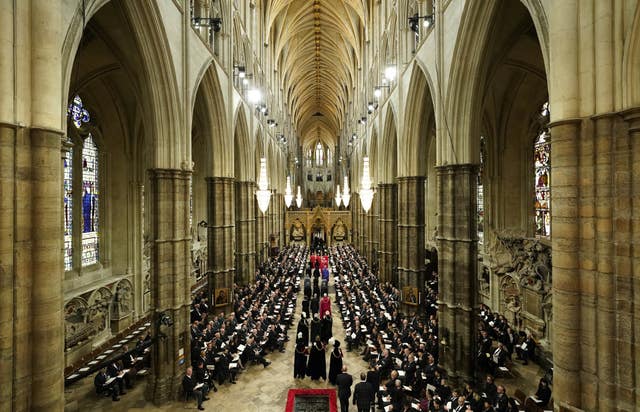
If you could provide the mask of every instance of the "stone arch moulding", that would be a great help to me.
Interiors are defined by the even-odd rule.
[[[237,181],[250,181],[255,174],[253,167],[251,149],[252,145],[247,122],[247,117],[245,105],[241,103],[236,109],[234,116],[234,175]]]
[[[640,106],[640,7],[636,6],[636,10],[631,27],[628,40],[625,46],[623,60],[623,74],[622,72],[623,85],[622,89],[623,95],[623,108],[630,109]]]
[[[425,151],[427,147],[428,132],[431,128],[427,122],[435,123],[435,108],[433,98],[434,94],[433,83],[428,74],[419,63],[414,63],[408,90],[409,90],[404,107],[411,109],[405,110],[404,124],[400,136],[406,140],[399,144],[398,172],[399,176],[426,176],[425,163],[420,161],[420,148]],[[427,113],[427,119],[424,118]]]

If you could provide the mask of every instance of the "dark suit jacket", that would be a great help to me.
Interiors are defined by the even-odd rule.
[[[338,387],[338,397],[342,399],[346,398],[348,399],[351,395],[351,386],[353,382],[352,376],[347,373],[339,373],[336,378],[336,383]]]
[[[374,389],[369,382],[361,382],[355,385],[353,399],[353,404],[358,406],[360,408],[366,408],[370,407],[370,404],[374,401],[375,393]]]
[[[194,378],[193,374],[191,378],[186,375],[183,378],[182,383],[183,389],[186,394],[190,395],[193,393],[195,385],[196,385],[195,376]]]

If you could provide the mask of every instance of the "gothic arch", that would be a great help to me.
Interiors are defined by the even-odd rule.
[[[98,0],[88,4],[84,19],[87,23],[103,10],[106,3],[111,3],[119,19],[130,28],[135,38],[134,42],[140,62],[122,61],[123,67],[133,73],[139,65],[141,70],[132,77],[134,88],[138,101],[144,101],[150,104],[140,105],[140,109],[149,126],[148,135],[154,137],[154,162],[155,167],[180,168],[184,166],[186,143],[181,128],[183,124],[177,109],[179,102],[175,71],[164,27],[161,23],[161,16],[156,4],[151,0],[143,0],[132,2],[117,0],[110,1]],[[63,45],[63,85],[62,119],[66,119],[66,107],[69,100],[68,92],[72,84],[72,72],[84,32],[82,10],[80,6],[73,17]],[[62,128],[66,130],[66,120],[62,124]]]
[[[394,183],[394,181],[398,171],[397,162],[397,134],[396,117],[391,105],[387,109],[383,131],[382,138],[380,142],[380,154],[378,168],[378,181],[382,183]]]
[[[432,94],[433,87],[428,74],[418,64],[414,64],[409,85],[409,92],[405,105],[406,111],[403,130],[401,136],[400,150],[398,162],[398,175],[403,176],[426,176],[426,165],[423,161],[429,138],[435,128],[435,113]]]
[[[252,144],[248,130],[245,106],[242,103],[237,109],[235,116],[234,127],[234,175],[237,181],[251,181],[256,172],[252,169],[253,162],[252,159],[251,150]]]
[[[224,148],[228,146],[227,140],[229,135],[226,119],[226,114],[224,110],[226,106],[218,76],[216,64],[212,62],[206,66],[196,92],[193,107],[192,132],[202,134],[206,142],[206,147],[208,151],[207,162],[204,176],[230,176],[232,172],[232,165],[228,157],[224,155]],[[198,150],[192,147],[192,151]]]

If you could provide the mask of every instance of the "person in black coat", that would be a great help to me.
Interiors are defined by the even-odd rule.
[[[325,348],[321,341],[319,336],[316,336],[314,343],[311,346],[308,364],[307,367],[307,375],[311,377],[312,380],[317,380],[321,378],[326,381],[326,367]]]
[[[319,298],[317,294],[315,292],[310,301],[310,310],[312,315],[314,316],[319,313]]]
[[[309,297],[305,295],[302,302],[302,314],[304,314],[308,319],[310,316],[310,297]]]
[[[315,343],[316,337],[322,337],[321,325],[322,325],[317,313],[314,313],[314,315],[313,319],[310,323],[310,341]]]
[[[351,396],[351,386],[353,382],[351,375],[347,373],[347,367],[343,365],[342,369],[342,373],[338,374],[336,378],[336,382],[338,387],[338,397],[340,401],[341,412],[348,412],[349,404],[349,399]]]
[[[329,373],[328,378],[330,383],[334,385],[336,384],[336,378],[338,374],[342,371],[343,361],[343,354],[340,348],[340,342],[336,340],[333,344],[333,349],[330,355],[330,362]]]
[[[297,326],[297,335],[302,335],[298,337],[298,339],[302,339],[304,342],[305,346],[309,344],[309,323],[304,312],[303,312]]]
[[[112,398],[112,401],[118,401],[120,400],[118,396],[119,392],[118,388],[116,385],[115,379],[107,385],[108,377],[103,368],[97,374],[94,379],[94,385],[96,389],[96,393],[99,395],[103,394],[108,396],[109,394]]]
[[[188,397],[192,396],[197,400],[198,410],[204,410],[202,403],[205,399],[201,390],[199,389],[195,389],[196,384],[195,377],[192,376],[193,372],[192,367],[188,367],[185,376],[183,377],[182,384],[183,390],[186,396]]]
[[[307,367],[308,348],[307,347],[308,335],[306,342],[301,332],[299,333],[297,342],[295,350],[294,365],[294,379],[304,379],[306,373]]]
[[[118,361],[113,361],[107,368],[107,375],[110,377],[116,377],[116,385],[118,386],[120,394],[125,394],[124,388],[125,384],[127,389],[131,389],[132,385],[130,379],[129,373],[124,371],[122,367]]]
[[[354,389],[353,398],[353,404],[357,406],[358,412],[370,412],[372,403],[373,404],[375,395],[375,391],[371,384],[367,380],[367,376],[364,372],[360,374],[361,382],[357,384]]]
[[[329,340],[332,336],[332,319],[329,311],[326,311],[321,321],[321,340],[324,342],[328,342]]]

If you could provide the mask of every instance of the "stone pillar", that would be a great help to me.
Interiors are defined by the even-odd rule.
[[[214,299],[216,291],[227,287],[231,293],[235,276],[235,209],[234,205],[235,197],[234,179],[229,177],[206,177],[208,198],[207,202],[208,212],[208,267],[210,272],[208,284],[211,301],[215,306],[216,310],[223,310],[227,312],[231,308],[232,300],[227,298],[227,305],[218,306]]]
[[[274,235],[275,237],[278,233],[277,229],[277,195],[276,190],[273,190],[269,205],[266,213],[267,233],[266,231],[268,245],[267,250],[267,257],[271,256],[271,248],[277,243],[277,238],[274,243],[272,240]]]
[[[235,273],[238,284],[245,285],[254,281],[256,254],[256,229],[255,206],[254,193],[257,185],[253,182],[235,182],[235,209],[236,219],[235,223],[236,239],[236,249],[235,253],[236,267]]]
[[[581,320],[581,278],[592,278],[590,267],[594,261],[589,259],[581,269],[579,261],[580,247],[578,217],[580,210],[593,214],[579,204],[578,187],[578,160],[580,133],[580,120],[551,124],[553,160],[551,174],[552,248],[553,279],[552,283],[553,303],[553,324],[554,336],[552,342],[552,349],[554,360],[554,398],[571,405],[579,407],[581,403],[581,376],[582,362],[581,355],[582,343],[580,338]],[[593,237],[592,232],[585,235]]]
[[[266,215],[259,209],[256,197],[253,194],[254,203],[254,207],[256,215],[255,234],[255,245],[257,265],[258,265],[265,260],[266,254],[267,249],[268,249],[266,237],[266,230],[267,222]]]
[[[454,380],[460,381],[472,378],[474,373],[475,345],[475,326],[474,311],[477,276],[477,165],[462,164],[437,167],[437,188],[439,195],[438,235],[436,239],[438,247],[439,265],[439,295],[438,307],[440,323],[440,339],[446,341],[446,345],[440,345],[440,361]]]
[[[618,349],[617,365],[619,380],[618,392],[622,401],[637,408],[640,404],[640,392],[636,389],[640,380],[640,368],[638,364],[640,357],[640,305],[636,304],[640,298],[640,121],[640,107],[625,113],[625,119],[629,127],[628,139],[618,139],[616,150],[616,197],[617,216],[615,224],[617,237],[616,248],[616,262],[618,287],[616,296],[618,332]],[[633,369],[628,365],[634,365]]]
[[[352,217],[352,227],[351,242],[354,247],[359,251],[360,233],[360,228],[358,219],[359,215],[358,209],[360,206],[360,201],[358,193],[352,193],[350,201],[350,209]]]
[[[26,129],[4,124],[0,128],[0,203],[2,212],[0,216],[0,363],[1,367],[0,404],[12,411],[47,410],[62,410],[64,405],[63,377],[64,353],[62,284],[63,276],[62,245],[62,134],[56,131],[33,128]]]
[[[191,243],[189,219],[189,188],[191,172],[177,169],[150,169],[151,227],[153,242],[151,257],[151,290],[153,313],[152,334],[159,337],[152,349],[152,359],[151,378],[147,388],[147,397],[158,405],[179,397],[182,376],[184,372],[185,365],[189,363],[190,346],[189,325],[190,283],[190,271],[191,267],[190,252]],[[162,313],[172,319],[174,325],[168,326],[161,322]]]
[[[360,231],[360,247],[359,251],[367,260],[369,267],[371,267],[371,262],[369,259],[369,242],[370,230],[368,226],[368,222],[367,213],[359,202],[358,207],[358,216]]]
[[[397,209],[398,217],[397,222],[398,234],[398,285],[401,291],[403,287],[417,287],[420,293],[423,289],[426,269],[424,252],[425,222],[424,214],[425,176],[412,176],[410,177],[399,177],[397,185]],[[402,304],[402,310],[408,312],[417,310],[417,306]]]
[[[397,265],[397,184],[378,184],[379,210],[379,239],[380,243],[379,250],[379,277],[382,282],[389,282],[393,280],[394,274],[394,269]]]
[[[378,193],[375,193],[371,208],[366,216],[368,231],[369,234],[368,239],[368,254],[367,258],[371,267],[378,261],[378,255],[380,247],[379,240],[379,231],[378,227],[379,213],[379,206],[380,198]]]

